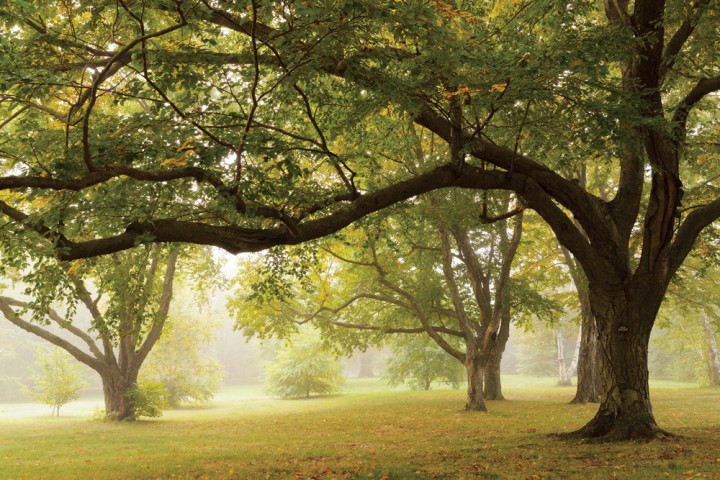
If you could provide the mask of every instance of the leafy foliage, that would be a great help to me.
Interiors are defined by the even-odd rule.
[[[397,386],[406,382],[413,390],[429,390],[434,383],[444,383],[458,389],[465,377],[466,373],[461,363],[449,355],[435,344],[429,337],[424,335],[408,338],[396,337],[391,346],[391,355],[387,362],[382,376],[390,386]]]
[[[124,393],[132,404],[134,409],[133,414],[133,418],[138,417],[147,417],[154,418],[162,416],[162,408],[165,391],[164,385],[158,382],[144,382],[135,384]]]
[[[31,377],[32,385],[23,389],[25,393],[38,401],[51,406],[54,415],[59,416],[61,407],[71,401],[79,398],[79,390],[86,385],[80,365],[63,349],[55,347],[50,349],[38,349],[35,371]]]
[[[141,385],[149,383],[161,385],[163,391],[162,395],[163,403],[171,407],[190,402],[206,402],[212,398],[219,387],[222,376],[222,366],[207,351],[205,347],[213,342],[218,325],[217,321],[201,315],[178,314],[171,316],[159,341],[143,366],[140,373]]]
[[[289,339],[279,351],[275,360],[265,365],[264,373],[266,390],[272,395],[284,398],[308,398],[312,394],[324,395],[338,392],[340,384],[344,381],[339,361],[335,356],[323,350],[322,342],[312,331],[305,331]]]

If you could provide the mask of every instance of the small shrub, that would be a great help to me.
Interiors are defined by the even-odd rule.
[[[294,336],[278,353],[275,361],[264,366],[265,382],[265,387],[269,394],[283,398],[308,398],[312,394],[329,394],[337,392],[340,384],[344,381],[342,374],[339,360],[333,355],[323,350],[322,341],[310,332]]]
[[[162,410],[164,387],[162,383],[158,382],[143,382],[145,383],[135,385],[127,391],[126,395],[133,404],[135,417],[158,417],[162,416]]]

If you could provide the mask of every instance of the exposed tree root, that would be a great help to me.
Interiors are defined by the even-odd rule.
[[[645,442],[667,440],[671,438],[676,438],[679,436],[669,432],[655,425],[635,424],[631,425],[623,424],[616,422],[608,428],[599,428],[595,426],[591,423],[580,429],[572,432],[554,434],[553,436],[565,440],[579,440],[585,443],[607,443],[628,441]]]

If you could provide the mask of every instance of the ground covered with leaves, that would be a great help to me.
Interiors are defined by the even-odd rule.
[[[659,424],[679,436],[668,440],[644,443],[595,444],[564,440],[551,434],[577,429],[593,416],[595,405],[567,405],[573,389],[545,387],[516,379],[506,391],[509,401],[489,402],[490,413],[464,412],[462,390],[371,392],[372,383],[351,385],[345,394],[299,401],[259,399],[227,394],[207,407],[173,410],[160,419],[130,423],[112,423],[77,414],[63,417],[0,417],[0,479],[250,479],[273,478],[306,479],[544,479],[590,478],[595,479],[720,478],[720,390],[693,388],[672,389],[662,385],[653,389],[654,407]]]

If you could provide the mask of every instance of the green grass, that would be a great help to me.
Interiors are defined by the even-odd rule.
[[[0,479],[256,479],[269,478],[428,479],[553,479],[720,478],[720,454],[717,440],[720,434],[720,391],[658,381],[652,386],[656,417],[661,425],[682,437],[650,443],[588,444],[561,440],[548,434],[576,429],[593,416],[596,406],[567,405],[574,389],[552,387],[552,380],[506,377],[504,389],[510,401],[489,403],[490,414],[463,412],[463,391],[437,390],[428,392],[386,391],[377,380],[348,381],[345,394],[305,400],[287,401],[263,398],[262,389],[255,387],[226,388],[209,407],[168,411],[161,419],[118,424],[90,419],[91,403],[58,419],[47,416],[0,417]]]

